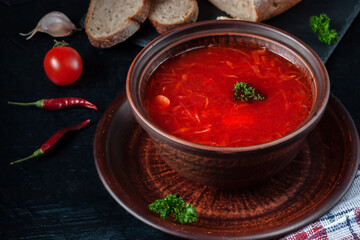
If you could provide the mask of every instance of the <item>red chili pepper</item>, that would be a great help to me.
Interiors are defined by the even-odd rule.
[[[58,110],[71,107],[85,107],[97,110],[97,107],[93,104],[84,99],[72,97],[63,97],[65,98],[46,99],[42,99],[35,102],[27,103],[12,102],[8,102],[8,104],[18,105],[23,106],[34,106],[48,110]]]
[[[67,133],[71,131],[79,130],[87,126],[90,121],[90,119],[76,125],[65,128],[62,129],[58,131],[53,135],[43,144],[42,144],[40,148],[36,150],[33,154],[25,158],[14,161],[10,163],[11,165],[17,163],[19,163],[28,159],[41,156],[46,154],[51,151],[60,139]]]

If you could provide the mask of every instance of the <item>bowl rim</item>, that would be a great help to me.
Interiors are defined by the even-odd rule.
[[[159,36],[146,45],[137,55],[129,68],[126,80],[126,94],[132,111],[143,124],[151,129],[152,131],[175,144],[181,145],[191,149],[205,150],[209,152],[220,153],[249,152],[261,149],[267,149],[273,147],[278,146],[295,138],[304,132],[309,132],[314,128],[321,118],[324,113],[329,100],[330,92],[330,82],[328,73],[324,64],[320,58],[314,50],[300,39],[285,31],[276,27],[262,23],[258,23],[240,20],[209,20],[188,24],[171,30]],[[139,109],[141,108],[135,102],[130,89],[130,81],[134,68],[141,56],[145,53],[154,45],[170,35],[171,35],[193,28],[205,25],[216,25],[219,24],[243,24],[255,27],[261,27],[266,30],[276,32],[277,34],[285,36],[294,42],[302,46],[306,49],[319,65],[319,69],[324,75],[324,89],[325,93],[322,100],[320,99],[318,110],[313,113],[313,116],[310,116],[306,123],[283,137],[267,142],[255,145],[235,147],[229,147],[205,145],[189,141],[175,136],[165,131],[159,127],[148,117],[143,115]],[[228,35],[232,35],[230,31]]]

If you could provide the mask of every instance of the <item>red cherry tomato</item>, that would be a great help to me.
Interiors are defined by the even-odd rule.
[[[77,51],[70,47],[62,46],[60,47],[55,47],[48,51],[44,59],[44,66],[45,72],[49,79],[54,83],[62,86],[69,85],[77,81],[80,76],[82,72],[83,64],[81,57]]]

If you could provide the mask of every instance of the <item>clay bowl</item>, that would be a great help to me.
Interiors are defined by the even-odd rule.
[[[183,176],[195,182],[226,189],[234,189],[255,184],[270,178],[286,167],[297,154],[301,148],[303,141],[309,132],[316,126],[323,115],[329,98],[329,78],[325,67],[314,51],[300,40],[281,30],[263,24],[232,20],[230,21],[206,21],[188,25],[174,30],[162,35],[147,45],[135,58],[128,72],[126,87],[126,92],[131,108],[136,120],[149,135],[162,159],[174,170]],[[235,47],[241,45],[266,47],[270,50],[286,58],[298,66],[300,70],[310,77],[313,90],[314,100],[310,114],[298,128],[289,134],[279,139],[262,144],[244,147],[219,147],[202,145],[178,138],[160,129],[149,117],[143,107],[142,99],[146,83],[152,71],[168,58],[188,49],[211,45]]]

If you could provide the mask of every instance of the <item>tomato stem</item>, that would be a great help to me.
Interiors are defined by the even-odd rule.
[[[69,45],[69,44],[63,40],[60,42],[55,39],[54,40],[55,44],[54,44],[53,48],[58,47],[70,46]]]

